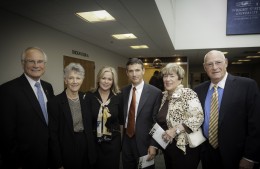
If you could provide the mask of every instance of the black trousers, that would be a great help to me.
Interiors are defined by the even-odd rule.
[[[237,160],[237,162],[231,162],[228,164],[223,164],[223,162],[219,149],[220,148],[214,149],[209,143],[207,139],[202,145],[201,148],[201,156],[202,168],[205,169],[238,169],[239,167],[239,161],[240,159]],[[259,164],[255,164],[254,167],[254,169],[259,169]]]
[[[197,169],[198,165],[200,161],[200,146],[199,146],[195,148],[190,148],[187,144],[186,149],[186,154],[184,154],[184,152],[176,146],[176,142],[175,140],[170,144],[169,144],[163,152],[164,156],[166,169]]]
[[[87,141],[86,136],[84,132],[74,132],[74,136],[76,144],[75,145],[75,151],[74,158],[73,162],[68,164],[67,168],[72,169],[88,169],[92,167],[89,164],[88,158],[87,155]],[[66,164],[66,161],[63,162]],[[66,166],[63,167],[66,168]]]
[[[122,158],[123,168],[126,169],[136,169],[138,168],[139,158],[141,156],[138,151],[135,139],[136,139],[134,135],[132,138],[129,138],[126,134],[123,140],[122,151]],[[156,167],[153,165],[151,166],[144,168],[146,169],[153,169]],[[147,148],[148,150],[148,147]]]

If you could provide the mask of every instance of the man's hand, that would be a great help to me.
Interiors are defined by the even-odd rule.
[[[149,146],[148,151],[148,156],[147,161],[153,160],[155,158],[156,152],[156,148],[152,146]]]
[[[254,163],[247,160],[243,158],[240,160],[239,169],[253,169],[254,165]]]

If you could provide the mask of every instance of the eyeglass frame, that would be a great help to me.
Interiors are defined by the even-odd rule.
[[[223,63],[225,62],[223,61],[216,61],[214,62],[204,63],[204,65],[208,68],[213,68],[214,64],[215,65],[218,67]]]
[[[37,65],[35,64],[41,65],[46,64],[46,61],[44,60],[39,60],[35,61],[37,60],[24,59],[23,61],[31,65]]]

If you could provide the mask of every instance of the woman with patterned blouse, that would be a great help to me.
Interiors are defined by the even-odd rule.
[[[174,63],[168,63],[161,71],[163,78],[164,86],[166,91],[163,92],[163,96],[161,106],[156,118],[157,123],[166,131],[161,137],[166,141],[170,141],[170,143],[163,152],[165,161],[166,169],[196,169],[199,163],[199,159],[200,147],[192,148],[189,147],[187,137],[186,139],[186,134],[197,130],[202,124],[204,119],[201,104],[195,92],[188,88],[184,88],[182,84],[182,80],[184,77],[185,73],[184,69],[180,66]]]

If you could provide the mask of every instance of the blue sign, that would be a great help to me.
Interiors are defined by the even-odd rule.
[[[228,0],[227,9],[227,21],[226,34],[229,35],[253,34],[260,34],[260,0]]]

